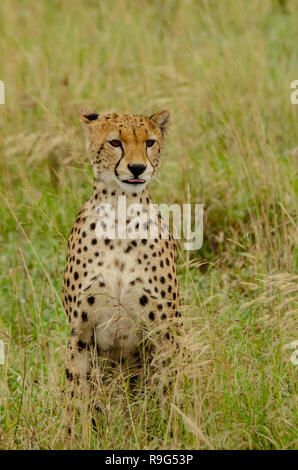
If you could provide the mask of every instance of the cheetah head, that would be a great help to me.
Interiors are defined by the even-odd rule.
[[[155,174],[160,162],[160,155],[170,122],[170,111],[164,110],[148,117],[126,114],[119,114],[115,113],[101,116],[88,107],[80,109],[80,119],[86,130],[86,147],[92,163],[95,180],[108,183],[115,182],[126,192],[137,192],[143,190],[148,183]]]

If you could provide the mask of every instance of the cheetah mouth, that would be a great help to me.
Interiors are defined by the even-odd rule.
[[[138,178],[134,178],[134,179],[123,180],[124,183],[136,185],[134,184],[141,184],[145,183],[145,180],[143,179]]]

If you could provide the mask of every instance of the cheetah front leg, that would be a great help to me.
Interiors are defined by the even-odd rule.
[[[78,387],[82,387],[85,392],[89,390],[88,379],[89,374],[90,376],[92,360],[91,359],[91,344],[84,339],[81,335],[72,335],[68,343],[66,358],[66,378],[69,385],[72,390],[76,389]]]
[[[158,335],[151,350],[151,367],[152,371],[151,376],[151,384],[153,392],[157,392],[158,402],[164,412],[165,410],[164,406],[174,400],[174,386],[177,374],[180,338],[176,336],[175,332],[171,330],[168,331],[163,328]]]
[[[103,379],[104,371],[100,365],[98,358],[96,343],[96,334],[94,327],[78,332],[72,329],[72,334],[69,341],[66,354],[66,372],[67,388],[66,399],[67,401],[65,423],[71,440],[76,434],[76,427],[79,421],[83,434],[88,435],[91,426],[98,431],[100,428],[97,423],[101,422],[103,409],[102,404],[98,400],[98,392],[100,383]]]
[[[176,398],[174,396],[174,391],[179,364],[179,360],[182,349],[183,334],[184,330],[181,315],[175,317],[171,316],[171,312],[165,310],[161,315],[161,320],[158,322],[158,315],[151,311],[146,316],[151,320],[150,324],[146,326],[147,334],[144,334],[144,341],[146,345],[146,358],[145,362],[149,365],[149,370],[148,381],[152,396],[157,396],[158,403],[161,409],[162,413],[164,413],[169,403]]]
[[[94,381],[93,372],[99,373],[98,367],[95,367],[96,357],[96,349],[94,345],[94,332],[92,328],[77,333],[73,330],[68,344],[66,356],[66,370],[68,411],[69,415],[68,418],[73,421],[76,410],[88,412],[87,410],[93,409],[95,401],[93,396],[94,392]]]

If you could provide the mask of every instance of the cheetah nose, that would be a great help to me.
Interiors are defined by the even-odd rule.
[[[142,164],[128,164],[128,168],[131,172],[133,174],[134,178],[138,178],[138,176],[142,174],[145,170],[146,169],[146,165]]]

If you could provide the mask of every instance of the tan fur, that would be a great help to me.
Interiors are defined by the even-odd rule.
[[[172,237],[166,240],[160,238],[168,229],[160,217],[158,224],[158,235],[156,239],[115,240],[96,238],[95,225],[99,220],[95,212],[97,205],[104,203],[111,203],[118,220],[117,206],[118,196],[127,195],[127,205],[138,202],[148,208],[150,201],[146,185],[155,174],[159,164],[160,154],[169,124],[170,116],[167,110],[150,117],[121,114],[112,114],[101,117],[88,108],[81,111],[81,120],[87,132],[87,149],[91,159],[94,173],[94,194],[85,204],[72,229],[68,243],[67,265],[65,271],[63,289],[63,303],[71,326],[71,336],[68,347],[66,372],[69,382],[87,385],[101,377],[100,359],[105,358],[114,366],[133,369],[142,365],[142,349],[150,350],[152,365],[156,364],[157,371],[166,364],[165,357],[177,343],[175,338],[178,325],[182,326],[179,310],[179,296],[176,265],[176,248]],[[147,166],[141,176],[146,180],[144,184],[130,185],[121,181],[132,177],[128,164],[142,164]],[[121,140],[121,148],[115,148],[108,142],[114,139]],[[147,148],[146,140],[155,140],[154,146]],[[126,224],[130,223],[132,217],[127,217]]]

